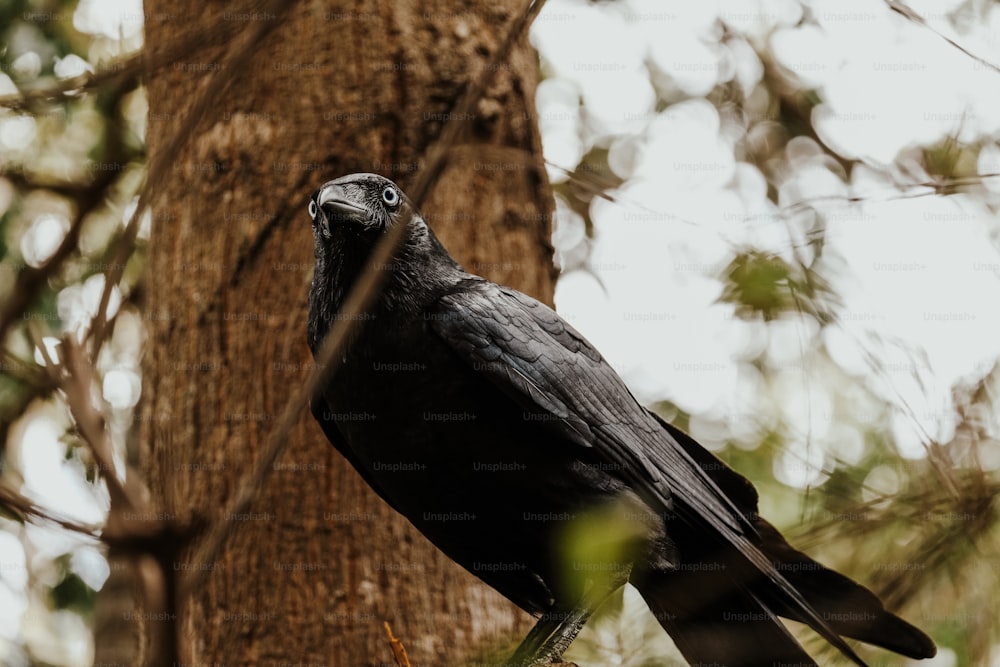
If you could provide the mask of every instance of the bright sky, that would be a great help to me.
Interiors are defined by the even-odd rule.
[[[792,260],[813,219],[788,212],[788,206],[808,199],[827,221],[828,241],[822,272],[843,300],[840,326],[828,328],[822,340],[843,370],[901,409],[892,426],[904,456],[923,457],[920,430],[945,439],[955,426],[950,393],[955,382],[984,376],[998,356],[1000,259],[992,239],[997,221],[980,199],[969,196],[902,198],[898,187],[930,181],[924,173],[899,173],[892,163],[902,151],[955,134],[968,141],[1000,133],[1000,75],[875,1],[665,3],[658,0],[592,4],[571,0],[551,0],[532,31],[549,78],[541,85],[538,101],[546,158],[568,169],[593,146],[609,147],[609,165],[626,182],[614,195],[616,204],[597,198],[591,208],[596,234],[589,273],[571,272],[558,282],[558,310],[594,341],[644,400],[670,399],[684,409],[726,421],[731,435],[766,423],[775,408],[805,436],[829,449],[826,456],[806,453],[815,466],[830,465],[832,456],[851,460],[858,437],[831,423],[841,397],[797,374],[769,388],[780,401],[761,404],[762,377],[745,361],[765,346],[776,360],[806,357],[817,333],[810,319],[794,319],[766,327],[733,319],[731,307],[714,303],[723,287],[716,277],[738,246],[749,244]],[[767,201],[764,177],[755,166],[734,161],[733,143],[746,132],[698,96],[734,77],[748,95],[762,76],[762,65],[746,42],[737,38],[719,46],[717,17],[758,44],[770,43],[779,63],[822,96],[815,118],[820,138],[842,154],[866,162],[850,178],[809,139],[794,140],[786,149],[793,168],[779,188],[779,208]],[[995,30],[1000,8],[994,7],[987,25],[973,24],[957,39],[983,57],[1000,62]],[[671,74],[672,84],[690,99],[654,113],[649,66]],[[797,451],[779,478],[802,486],[821,479]],[[564,249],[582,234],[582,222],[561,205],[556,242]],[[957,3],[912,5],[944,33],[953,33],[940,17]],[[1000,150],[982,155],[982,172],[998,172]],[[820,25],[796,27],[807,7]],[[866,353],[889,367],[876,374]],[[713,433],[697,433],[698,419],[691,428],[711,445]],[[844,198],[858,196],[867,200],[850,206]]]

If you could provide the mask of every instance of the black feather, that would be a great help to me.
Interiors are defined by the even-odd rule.
[[[934,645],[922,632],[885,610],[873,593],[794,550],[771,525],[758,516],[756,489],[688,436],[641,407],[612,368],[590,344],[555,312],[532,298],[465,272],[448,254],[403,193],[390,206],[378,196],[391,182],[373,174],[358,174],[327,183],[315,195],[316,270],[310,295],[309,344],[315,353],[381,234],[392,225],[406,224],[405,241],[390,268],[384,290],[345,353],[341,370],[313,409],[329,438],[378,493],[453,559],[525,609],[536,614],[571,608],[581,594],[566,577],[559,543],[573,519],[621,498],[655,516],[644,538],[647,547],[632,565],[633,582],[689,661],[745,666],[812,662],[776,616],[804,621],[858,665],[863,663],[841,636],[855,637],[917,658],[934,655]],[[352,413],[372,414],[373,420],[346,419]]]

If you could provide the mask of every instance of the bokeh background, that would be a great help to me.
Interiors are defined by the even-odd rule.
[[[561,273],[556,294],[557,309],[596,344],[642,400],[679,425],[758,484],[762,512],[817,558],[864,581],[940,643],[934,666],[1000,665],[1000,630],[995,618],[1000,572],[996,494],[1000,477],[1000,313],[1000,5],[980,0],[895,3],[873,0],[667,2],[654,0],[549,0],[530,31],[544,79],[536,101],[546,163],[557,194],[553,243]],[[44,346],[67,332],[84,337],[99,309],[109,269],[122,272],[102,315],[116,324],[97,361],[99,396],[119,458],[126,458],[140,394],[144,323],[136,296],[142,289],[148,221],[128,262],[116,267],[114,245],[134,211],[144,175],[147,108],[141,77],[128,71],[108,85],[88,84],[143,46],[144,11],[140,2],[7,0],[0,13],[0,302],[17,304],[17,278],[24,267],[41,267],[72,232],[76,246],[27,311],[5,308],[0,366],[1,483],[59,515],[100,526],[109,504],[107,493],[61,399],[46,382]],[[93,538],[0,514],[0,665],[89,665],[93,659],[93,601],[110,573],[101,546]],[[630,589],[587,629],[568,656],[582,664],[651,665],[673,649]],[[38,90],[80,88],[54,106]],[[82,227],[70,230],[80,208],[89,209]]]

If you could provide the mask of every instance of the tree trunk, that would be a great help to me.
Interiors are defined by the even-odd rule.
[[[253,465],[289,395],[312,368],[305,337],[313,242],[306,207],[309,194],[326,180],[357,171],[377,171],[406,187],[462,91],[481,74],[525,2],[504,0],[474,11],[461,1],[347,3],[315,0],[299,2],[282,16],[190,0],[146,0],[146,43],[151,55],[199,30],[216,29],[213,38],[171,65],[150,70],[148,144],[151,164],[166,156],[173,164],[155,188],[147,286],[149,335],[145,369],[143,440],[149,448],[145,469],[155,504],[175,519],[215,519]],[[524,630],[528,617],[446,558],[366,488],[304,410],[285,451],[249,516],[224,517],[240,525],[216,563],[174,562],[175,576],[195,568],[212,570],[204,589],[179,604],[180,660],[188,664],[253,664],[310,663],[343,666],[392,662],[382,623],[387,619],[418,665],[456,664],[473,649]],[[535,54],[523,37],[468,120],[463,149],[455,151],[422,210],[445,244],[469,269],[551,301],[554,275],[548,239],[552,197],[544,172],[533,106],[537,70]],[[182,125],[193,100],[219,73],[231,77],[178,153],[164,155],[169,137]],[[281,21],[254,50],[248,67],[226,73],[224,52],[259,26],[258,21]]]

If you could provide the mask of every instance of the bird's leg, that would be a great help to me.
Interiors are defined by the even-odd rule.
[[[578,607],[568,612],[554,617],[555,612],[548,612],[539,620],[516,650],[509,663],[510,667],[531,667],[560,661],[562,654],[582,629],[593,611]]]
[[[616,577],[603,581],[601,585],[590,582],[588,589],[574,607],[565,613],[553,612],[546,612],[521,643],[511,658],[509,665],[513,667],[530,667],[560,662],[563,654],[567,649],[599,606],[619,588],[627,582],[631,567],[624,568]]]

